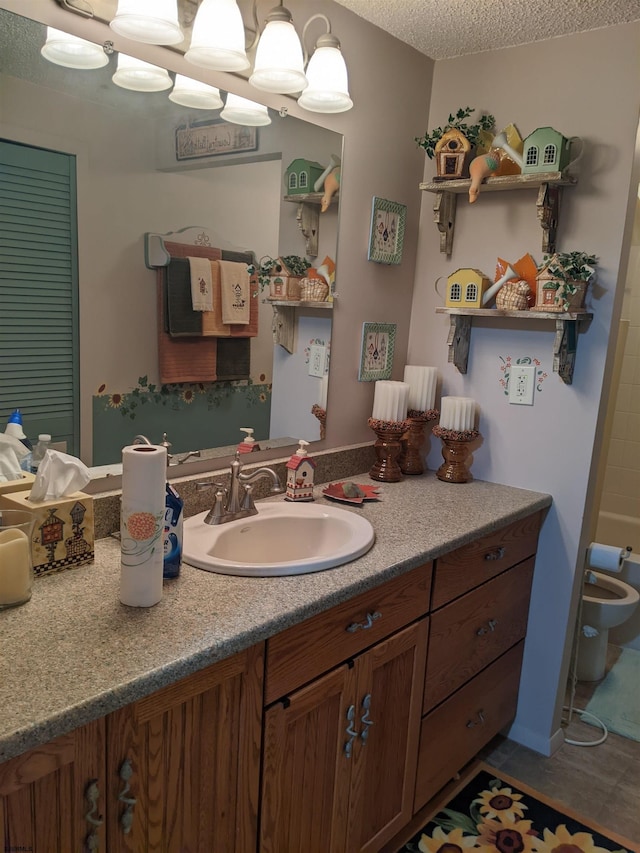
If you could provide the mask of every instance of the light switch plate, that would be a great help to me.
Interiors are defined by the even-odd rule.
[[[509,393],[508,398],[510,404],[523,405],[533,405],[534,401],[535,385],[535,366],[512,365],[509,381]]]
[[[311,376],[322,378],[325,373],[326,359],[326,347],[322,345],[311,345],[310,348],[308,374]]]

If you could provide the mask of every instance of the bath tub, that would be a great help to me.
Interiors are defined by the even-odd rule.
[[[616,576],[636,589],[640,591],[640,519],[635,517],[620,515],[604,511],[599,512],[595,541],[605,544],[624,548],[628,546],[632,548],[632,554],[624,563],[622,571]],[[624,624],[611,630],[609,634],[609,642],[615,645],[640,650],[640,607],[638,607],[632,617]]]

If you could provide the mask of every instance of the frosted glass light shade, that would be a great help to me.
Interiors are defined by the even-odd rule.
[[[93,43],[51,27],[47,27],[47,35],[45,44],[41,49],[41,55],[50,62],[66,67],[78,69],[97,69],[105,66],[109,60],[101,45]]]
[[[248,68],[250,63],[246,54],[244,26],[240,11],[235,0],[203,0],[196,14],[193,26],[190,46],[185,55],[186,60],[195,65],[215,70],[238,71]]]
[[[117,68],[112,78],[113,83],[125,89],[143,92],[156,92],[163,91],[171,87],[172,83],[170,76],[166,70],[136,58],[120,53],[118,57]]]
[[[190,108],[215,110],[223,107],[223,101],[220,95],[219,89],[203,82],[178,74],[176,78],[173,90],[169,95],[169,99],[173,102]]]
[[[300,40],[292,23],[282,20],[268,21],[259,40],[256,53],[253,73],[249,79],[250,84],[263,91],[285,94],[300,92],[307,86],[307,79],[305,75],[302,49]]]
[[[262,126],[269,125],[271,122],[266,106],[241,97],[231,93],[228,93],[225,106],[220,114],[221,118],[232,123],[248,126]]]
[[[306,73],[309,84],[298,99],[298,104],[306,110],[323,113],[337,113],[346,111],[352,108],[353,104],[348,92],[348,77],[346,65],[344,58],[339,48],[331,46],[321,46],[316,48],[309,62]]]
[[[145,43],[168,45],[178,44],[184,40],[184,36],[179,26],[177,8],[177,0],[118,0],[118,5],[114,19],[110,22],[110,26],[115,32],[132,40]]]

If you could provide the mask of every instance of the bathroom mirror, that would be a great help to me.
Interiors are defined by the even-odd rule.
[[[124,90],[112,83],[117,54],[101,70],[77,71],[49,63],[40,56],[46,29],[42,24],[0,9],[0,47],[2,83],[2,138],[10,142],[75,155],[78,197],[80,457],[91,466],[120,462],[120,449],[140,432],[157,444],[166,432],[177,457],[197,449],[211,456],[243,439],[240,427],[254,427],[264,446],[278,446],[302,438],[312,441],[320,438],[321,424],[310,410],[326,393],[327,378],[318,374],[319,359],[328,366],[331,330],[331,310],[295,309],[296,345],[294,354],[273,343],[273,308],[261,291],[259,335],[251,341],[250,382],[162,388],[157,366],[156,271],[145,266],[144,233],[175,234],[193,225],[206,229],[223,248],[252,251],[259,257],[299,254],[318,266],[325,257],[337,258],[338,203],[320,217],[318,257],[310,257],[299,220],[299,204],[285,201],[284,174],[290,163],[300,156],[326,165],[330,154],[342,155],[342,136],[270,109],[271,126],[256,128],[254,143],[236,153],[177,160],[177,130],[214,127],[220,112],[189,109],[170,102],[168,92],[143,93]],[[190,421],[205,425],[204,438],[196,439]],[[25,431],[32,437],[25,403]]]

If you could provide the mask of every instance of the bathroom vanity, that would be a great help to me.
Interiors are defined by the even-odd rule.
[[[223,853],[292,853],[296,850],[379,851],[408,825],[413,815],[514,716],[538,531],[551,500],[547,495],[489,483],[445,484],[429,473],[381,489],[382,500],[352,511],[366,514],[376,530],[376,543],[370,552],[343,567],[294,578],[245,578],[221,576],[184,566],[180,579],[167,585],[161,603],[148,610],[133,610],[118,603],[119,549],[116,540],[98,540],[95,564],[37,582],[32,602],[0,615],[4,635],[0,687],[5,712],[0,723],[0,811],[6,845],[50,851],[136,851],[190,850]]]

